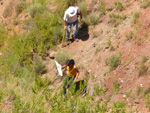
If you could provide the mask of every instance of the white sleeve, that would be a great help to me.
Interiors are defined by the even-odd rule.
[[[80,15],[80,9],[77,7],[76,7],[78,15],[79,13]]]
[[[66,21],[67,17],[67,13],[65,11],[64,17],[64,21]]]

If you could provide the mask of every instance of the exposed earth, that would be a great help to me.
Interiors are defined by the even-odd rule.
[[[112,94],[110,100],[109,105],[111,105],[115,101],[125,101],[128,106],[128,111],[132,110],[137,110],[138,113],[148,113],[149,111],[142,96],[144,92],[138,95],[137,94],[137,90],[139,87],[144,89],[145,91],[149,88],[150,82],[150,51],[150,9],[149,7],[145,9],[140,8],[139,1],[135,0],[120,0],[125,8],[123,11],[116,11],[116,8],[111,11],[107,11],[107,13],[100,18],[101,22],[96,25],[90,25],[88,29],[79,27],[78,37],[79,41],[77,42],[73,42],[69,45],[63,48],[58,47],[57,51],[60,50],[66,50],[74,58],[76,63],[79,68],[80,72],[79,80],[85,80],[89,76],[90,78],[88,84],[89,91],[89,95],[92,95],[94,88],[94,84],[99,84],[100,87],[106,89],[106,93],[104,97],[96,96],[95,101],[102,99],[102,101],[107,100],[108,96]],[[41,77],[50,76],[51,79],[56,81],[54,85],[57,84],[57,87],[50,86],[48,87],[59,91],[59,88],[62,84],[64,77],[59,77],[57,73],[56,67],[54,65],[54,60],[48,57],[46,61],[47,73]],[[4,12],[6,6],[9,4],[10,0],[1,1],[0,9],[0,16],[6,23],[10,29],[14,29],[16,32],[20,30],[20,25],[13,26],[10,22],[13,17],[11,15],[14,11],[14,7],[16,0],[13,3],[11,12],[9,17],[5,18],[2,17],[2,13]],[[120,53],[121,55],[120,57],[121,61],[120,65],[112,71],[109,71],[109,66],[106,65],[106,59],[116,53]],[[109,21],[109,15],[114,12],[121,14],[126,14],[127,18],[120,24],[115,28]],[[147,67],[147,74],[142,75],[139,68],[141,60],[143,56],[146,56],[148,60],[145,64]],[[132,24],[133,18],[133,14],[136,10],[140,14],[139,18],[139,22],[141,25]],[[127,39],[126,34],[131,31],[133,31],[136,36],[141,38],[139,39],[135,38]],[[112,7],[112,4],[116,4],[115,3],[115,0],[104,0],[106,7]],[[111,94],[114,88],[114,82],[119,83],[119,89],[118,93]],[[108,44],[108,39],[110,40],[113,47],[112,51]],[[17,17],[21,20],[25,19],[23,14],[21,14]],[[125,95],[131,91],[131,95],[128,97]],[[49,50],[49,55],[56,51]],[[90,5],[94,0],[88,0]],[[9,110],[9,106],[5,105],[5,109],[7,106]],[[95,3],[92,7],[96,7]],[[96,11],[92,10],[93,14]],[[117,6],[113,5],[113,8]],[[2,105],[0,108],[4,108]]]

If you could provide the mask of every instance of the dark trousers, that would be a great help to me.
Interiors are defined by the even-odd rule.
[[[64,94],[66,94],[66,86],[67,84],[69,89],[69,86],[70,88],[72,84],[75,78],[76,77],[69,77],[66,73],[66,76],[64,82],[63,91],[64,89]],[[69,83],[70,84],[68,84],[68,83]]]

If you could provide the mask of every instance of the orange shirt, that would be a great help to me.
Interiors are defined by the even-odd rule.
[[[75,77],[79,71],[75,65],[74,66],[71,70],[69,67],[68,65],[67,67],[67,75],[71,77]]]

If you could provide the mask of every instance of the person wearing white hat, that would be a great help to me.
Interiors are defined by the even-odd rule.
[[[67,41],[69,41],[70,34],[72,25],[74,26],[74,30],[73,33],[72,38],[75,39],[78,28],[78,15],[80,15],[80,17],[81,23],[83,21],[82,16],[82,14],[79,8],[75,6],[74,6],[71,4],[69,4],[69,8],[65,11],[64,18],[64,30],[68,29],[67,30],[66,35]]]

